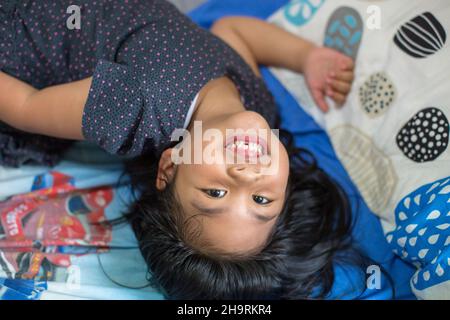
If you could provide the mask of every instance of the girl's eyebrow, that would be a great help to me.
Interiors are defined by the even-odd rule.
[[[200,206],[196,203],[195,202],[191,202],[192,206],[203,214],[212,215],[220,214],[224,212],[226,208],[222,207],[218,207],[210,208]],[[278,216],[276,215],[270,216],[268,217],[264,215],[259,214],[254,211],[250,211],[252,216],[253,216],[257,219],[263,222],[268,222],[272,220]]]

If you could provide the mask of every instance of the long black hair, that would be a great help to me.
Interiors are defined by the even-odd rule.
[[[188,228],[171,185],[161,192],[155,186],[158,158],[151,155],[142,156],[126,161],[126,172],[129,176],[134,193],[134,199],[125,216],[132,226],[139,243],[140,250],[149,268],[152,284],[170,299],[319,299],[327,297],[331,290],[334,282],[334,267],[339,260],[356,261],[360,268],[366,259],[346,259],[359,255],[353,247],[351,238],[352,220],[351,210],[348,199],[343,189],[318,166],[312,154],[305,150],[296,148],[290,133],[280,129],[280,137],[288,152],[290,159],[290,171],[285,205],[266,244],[259,253],[244,255],[206,253],[192,244],[193,228]]]

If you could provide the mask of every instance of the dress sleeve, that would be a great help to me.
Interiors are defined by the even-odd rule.
[[[108,152],[113,154],[134,156],[139,155],[142,151],[143,141],[137,141],[147,137],[151,139],[147,134],[138,135],[138,131],[142,131],[142,125],[145,124],[145,119],[152,120],[151,108],[146,108],[147,101],[143,96],[139,78],[134,70],[128,66],[103,60],[99,60],[93,75],[92,82],[87,101],[84,108],[82,123],[82,131],[85,139],[98,145]],[[150,122],[148,126],[153,126]]]

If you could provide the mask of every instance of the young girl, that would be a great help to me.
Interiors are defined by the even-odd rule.
[[[34,156],[41,146],[52,145],[43,152],[58,157],[57,149],[72,140],[89,140],[111,153],[128,156],[127,171],[138,194],[127,216],[136,233],[142,253],[148,264],[155,284],[170,298],[196,299],[253,298],[292,298],[325,297],[333,282],[333,261],[348,245],[350,222],[349,206],[341,189],[317,166],[310,156],[305,157],[294,147],[290,134],[282,132],[282,139],[265,146],[262,137],[247,135],[227,136],[227,129],[272,129],[278,127],[276,106],[259,73],[258,64],[282,67],[304,73],[310,90],[317,104],[325,113],[328,109],[326,95],[341,106],[350,90],[353,77],[352,59],[330,49],[318,47],[267,23],[250,18],[230,17],[218,21],[209,32],[200,28],[164,0],[117,0],[78,1],[80,28],[68,28],[71,1],[25,1],[7,0],[0,3],[0,120],[7,124],[0,128],[0,136],[4,142],[22,138],[23,144],[8,144],[0,159],[14,159],[19,154],[37,162],[45,163],[45,157]],[[237,164],[174,164],[174,144],[170,138],[175,129],[185,128],[192,132],[194,121],[201,121],[203,130],[218,129],[228,141],[222,148],[248,160],[251,148],[255,157],[265,156],[278,163],[276,174],[262,174],[263,164],[246,162]],[[209,146],[192,143],[192,147],[203,149]]]

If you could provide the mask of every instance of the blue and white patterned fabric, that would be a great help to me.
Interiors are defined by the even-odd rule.
[[[449,177],[424,185],[408,195],[400,201],[395,211],[396,221],[396,230],[387,233],[386,237],[396,253],[401,255],[404,259],[415,265],[418,269],[412,280],[413,290],[419,293],[430,287],[435,297],[438,293],[441,298],[450,299],[450,177]],[[425,296],[429,295],[425,290]]]
[[[383,229],[394,252],[417,270],[411,280],[411,287],[418,298],[431,299],[450,299],[449,265],[450,261],[449,238],[449,204],[448,200],[450,167],[450,94],[448,87],[450,80],[450,67],[448,35],[450,31],[450,2],[445,0],[425,1],[413,0],[380,1],[342,0],[324,1],[309,20],[302,24],[294,23],[284,12],[297,2],[295,0],[270,17],[270,21],[293,33],[320,45],[331,47],[355,59],[355,78],[352,89],[343,108],[335,108],[332,100],[328,101],[332,107],[329,113],[323,114],[315,104],[308,90],[302,75],[286,70],[272,68],[272,72],[304,109],[328,134],[339,159],[343,164],[371,211],[380,217]]]
[[[284,7],[284,12],[286,19],[290,21],[293,25],[299,26],[303,25],[309,22],[320,8],[325,1],[326,0],[296,0],[291,2]]]

